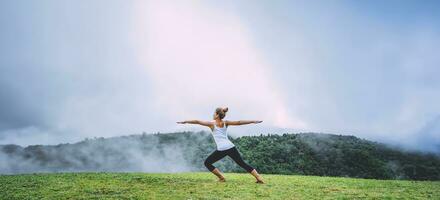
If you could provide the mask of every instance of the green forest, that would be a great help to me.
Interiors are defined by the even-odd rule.
[[[260,172],[266,174],[288,174],[330,176],[381,179],[436,180],[440,180],[440,158],[437,154],[409,151],[393,148],[387,145],[362,139],[352,136],[315,133],[299,133],[295,134],[244,136],[231,139],[247,162]],[[5,163],[0,165],[0,173],[64,172],[69,171],[144,171],[140,168],[133,168],[137,160],[146,158],[154,154],[156,159],[168,157],[171,161],[176,160],[172,165],[179,165],[183,162],[188,167],[182,171],[207,171],[203,164],[205,158],[216,149],[210,133],[203,132],[191,132],[143,134],[109,138],[97,138],[89,139],[73,144],[45,145],[32,145],[24,148],[16,145],[0,145],[0,159]],[[227,158],[213,164],[226,172],[245,172],[234,163],[231,159]],[[152,166],[156,160],[151,159]],[[128,153],[137,150],[136,154]],[[171,158],[169,154],[177,154]]]

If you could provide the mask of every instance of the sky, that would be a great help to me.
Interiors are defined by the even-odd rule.
[[[0,1],[0,140],[0,144],[17,144],[21,145],[66,143],[79,141],[85,138],[118,136],[131,134],[164,132],[210,130],[196,125],[177,125],[176,121],[193,119],[210,120],[216,107],[229,106],[227,120],[264,120],[261,124],[229,128],[231,136],[307,132],[318,132],[351,135],[419,150],[440,151],[440,55],[440,3],[436,1],[347,1],[244,1],[124,1],[120,0],[74,1],[63,0],[23,1]]]

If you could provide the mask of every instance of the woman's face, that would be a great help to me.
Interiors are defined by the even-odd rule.
[[[214,121],[215,120],[218,118],[218,114],[214,112],[213,117]]]

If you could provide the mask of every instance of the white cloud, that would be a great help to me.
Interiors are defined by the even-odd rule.
[[[248,134],[294,132],[298,130],[350,134],[374,140],[407,143],[418,140],[439,143],[438,138],[423,140],[422,128],[440,114],[438,69],[439,31],[432,19],[403,14],[400,23],[392,23],[363,9],[361,14],[346,3],[319,3],[295,2],[271,3],[261,2],[250,5],[246,2],[166,1],[137,1],[132,5],[115,1],[106,2],[106,9],[95,11],[102,6],[102,1],[85,7],[80,4],[54,1],[46,4],[15,5],[11,11],[11,20],[3,22],[0,39],[5,45],[0,50],[5,59],[0,59],[2,69],[0,94],[3,113],[0,117],[0,143],[15,143],[19,144],[69,142],[87,137],[112,136],[143,132],[165,132],[183,130],[199,130],[203,127],[175,125],[174,121],[192,118],[209,119],[216,106],[230,106],[229,119],[262,119],[264,124],[232,128],[230,133]],[[401,23],[411,19],[413,23]]]
[[[267,125],[289,128],[306,128],[307,124],[296,116],[291,116],[288,112],[288,105],[285,101],[284,92],[271,73],[271,67],[265,61],[259,49],[254,46],[251,35],[236,15],[229,13],[204,5],[200,2],[156,1],[139,2],[136,8],[134,35],[138,48],[140,60],[144,63],[146,72],[154,90],[154,100],[157,111],[164,112],[170,119],[179,120],[189,118],[210,118],[212,113],[216,106],[230,106],[231,112],[238,113],[233,117],[240,118],[263,119]]]

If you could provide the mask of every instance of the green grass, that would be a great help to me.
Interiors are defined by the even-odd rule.
[[[144,173],[56,173],[52,174],[0,175],[0,199],[125,199],[440,199],[440,182],[413,181],[375,180],[362,179],[287,175],[263,175],[266,184],[255,184],[253,177],[247,174],[226,173],[227,182],[223,183],[217,182],[214,176],[208,173],[148,174]]]

